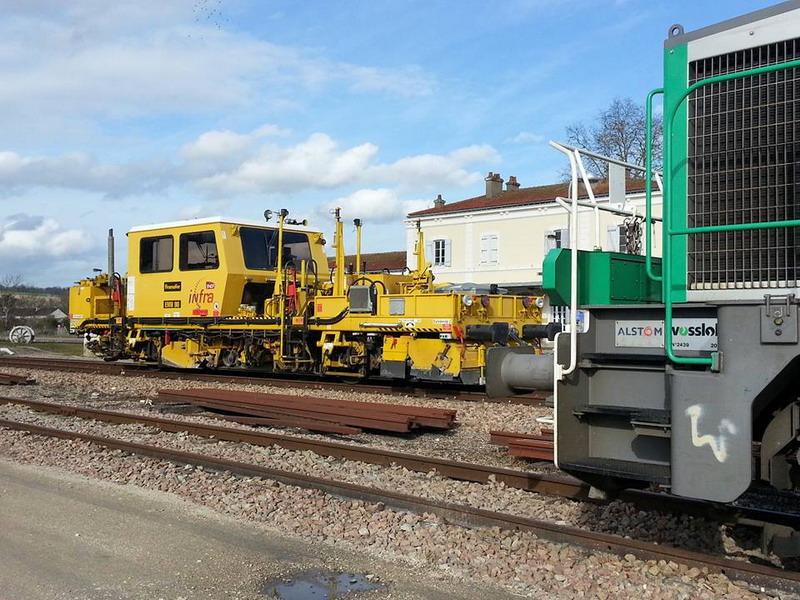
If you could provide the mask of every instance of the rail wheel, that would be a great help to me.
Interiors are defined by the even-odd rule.
[[[17,344],[28,344],[34,341],[35,337],[35,332],[31,327],[19,325],[12,328],[9,333],[9,342]]]

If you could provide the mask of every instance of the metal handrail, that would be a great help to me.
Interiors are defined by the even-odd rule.
[[[663,183],[663,225],[664,247],[662,262],[662,274],[663,282],[662,291],[665,307],[664,341],[666,354],[671,362],[678,364],[708,365],[714,370],[720,370],[720,352],[715,352],[709,357],[682,357],[675,355],[672,346],[672,330],[673,310],[671,294],[672,284],[672,237],[697,233],[711,233],[800,226],[800,220],[790,220],[701,227],[682,227],[673,229],[671,221],[672,156],[672,130],[678,109],[693,92],[702,87],[737,79],[800,67],[800,59],[788,62],[756,68],[740,72],[721,75],[698,81],[688,87],[671,107],[664,121],[664,172],[668,174]],[[655,95],[658,90],[653,90],[650,94]],[[649,151],[647,159],[652,160]]]
[[[551,141],[548,145],[567,155],[570,162],[571,172],[571,185],[570,190],[571,194],[570,217],[570,300],[569,330],[570,340],[570,360],[569,365],[565,370],[558,361],[554,359],[554,377],[557,382],[565,376],[572,373],[577,367],[577,315],[578,293],[578,246],[577,242],[578,224],[578,173],[577,164],[580,160],[579,154],[574,150],[569,149],[564,145]]]
[[[623,208],[618,208],[613,206],[598,204],[593,204],[587,201],[581,200],[577,201],[578,206],[586,208],[596,208],[601,211],[608,212],[619,216],[630,217],[637,217],[641,215],[635,209],[635,205],[633,210],[627,210]],[[567,211],[570,211],[569,200],[558,195],[554,200]],[[662,218],[653,216],[652,219],[653,222],[661,222]]]
[[[638,171],[643,171],[646,169],[641,165],[637,165],[607,156],[579,147],[562,142],[552,142],[557,144],[562,148],[590,157],[612,164]]]
[[[581,155],[589,156],[636,171],[645,171],[646,167],[629,163],[560,142],[549,141],[549,145],[567,156],[570,162],[571,179],[569,204],[559,197],[554,200],[570,213],[570,238],[571,242],[570,255],[570,317],[569,324],[570,346],[570,362],[568,367],[564,368],[555,360],[555,375],[556,381],[573,372],[577,367],[577,319],[578,297],[578,207],[583,206],[594,209],[595,223],[595,246],[599,248],[599,212],[603,210],[623,214],[620,210],[598,204],[591,188],[588,175],[582,162]],[[587,192],[590,201],[584,203],[578,199],[578,170]],[[663,181],[658,172],[650,170],[647,174],[655,177],[660,189],[663,191]],[[650,240],[648,231],[648,245]],[[645,179],[650,180],[649,176]]]
[[[663,281],[663,276],[659,276],[655,275],[652,265],[652,243],[651,234],[653,217],[652,216],[652,183],[650,174],[653,172],[652,167],[652,118],[653,120],[652,110],[653,96],[664,93],[664,88],[658,88],[653,90],[648,94],[646,102],[646,144],[645,167],[645,219],[646,227],[645,238],[646,242],[645,263],[645,268],[647,276],[653,281],[658,282]],[[662,215],[666,212],[663,208],[665,206],[663,198],[663,186],[662,189]]]

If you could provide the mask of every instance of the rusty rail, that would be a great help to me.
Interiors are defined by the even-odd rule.
[[[36,383],[35,379],[24,376],[0,373],[0,385],[32,385]]]
[[[436,469],[443,477],[486,484],[490,478],[514,488],[576,500],[588,500],[588,485],[570,476],[531,472],[404,453],[382,449],[281,434],[275,434],[238,428],[232,428],[76,406],[13,398],[0,397],[0,404],[16,404],[40,412],[118,424],[141,424],[172,433],[185,432],[201,437],[264,446],[272,445],[295,451],[310,451],[322,456],[382,465],[396,464],[415,472],[428,472]],[[735,525],[741,519],[782,525],[800,529],[800,520],[797,515],[777,512],[752,507],[724,506],[703,501],[671,496],[664,493],[632,489],[621,492],[619,499],[632,503],[642,509],[685,514]]]
[[[455,385],[416,383],[412,386],[394,381],[376,380],[371,383],[350,384],[334,381],[296,377],[279,376],[265,372],[222,370],[211,373],[192,370],[166,370],[152,364],[129,362],[107,362],[89,359],[57,359],[34,357],[0,357],[0,367],[23,368],[146,377],[165,379],[265,385],[280,387],[315,389],[331,389],[357,392],[469,401],[519,404],[537,406],[542,405],[550,394],[537,392],[510,398],[489,399],[484,392]]]
[[[532,473],[510,469],[404,453],[349,444],[319,440],[302,437],[202,424],[191,422],[54,403],[12,398],[0,397],[0,404],[14,404],[27,407],[35,411],[117,424],[142,424],[173,433],[185,432],[202,437],[263,446],[277,446],[290,450],[314,452],[319,455],[382,465],[396,464],[416,472],[427,472],[435,470],[445,477],[482,483],[488,482],[490,477],[511,487],[539,493],[556,495],[573,499],[585,499],[588,495],[588,487],[578,480],[571,477]]]
[[[499,527],[507,530],[531,532],[550,541],[577,545],[588,549],[623,555],[630,553],[644,560],[664,560],[705,567],[710,571],[723,574],[733,581],[741,581],[768,589],[778,589],[796,593],[800,592],[800,573],[786,571],[751,563],[724,558],[652,543],[639,541],[608,534],[593,532],[518,516],[478,509],[463,505],[439,501],[343,482],[310,476],[214,457],[142,444],[0,419],[0,427],[56,438],[82,441],[150,458],[234,473],[241,476],[267,478],[288,485],[317,490],[341,497],[375,503],[379,502],[393,508],[412,512],[434,514],[445,521],[468,527]]]
[[[320,397],[272,394],[215,389],[165,390],[161,389],[158,398],[162,403],[185,402],[208,409],[220,410],[244,416],[266,418],[271,425],[281,420],[291,426],[320,431],[320,426],[329,428],[335,426],[405,433],[420,428],[449,429],[454,425],[457,411],[453,410],[392,404],[338,400]]]
[[[490,443],[497,445],[508,447],[509,454],[516,457],[548,462],[554,462],[554,434],[552,430],[544,430],[539,434],[528,434],[516,432],[502,431],[495,430],[490,432]]]

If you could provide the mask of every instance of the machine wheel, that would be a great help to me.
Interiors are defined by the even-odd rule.
[[[35,333],[33,329],[28,326],[19,325],[12,328],[9,333],[9,342],[17,344],[28,344],[34,341],[35,337]]]

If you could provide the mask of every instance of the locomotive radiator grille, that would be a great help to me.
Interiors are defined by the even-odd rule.
[[[687,226],[692,227],[800,219],[800,166],[797,162],[800,139],[800,69],[794,68],[706,86],[695,91],[688,99]],[[688,286],[693,290],[796,287],[800,279],[800,227],[688,235]],[[800,38],[689,62],[689,84],[710,77],[788,61],[800,58]]]

